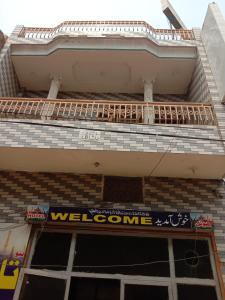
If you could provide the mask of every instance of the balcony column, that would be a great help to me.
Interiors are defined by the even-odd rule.
[[[153,85],[154,81],[152,80],[145,80],[144,83],[144,102],[147,103],[152,103],[153,101]],[[152,107],[145,107],[144,110],[144,123],[147,124],[153,124],[154,122],[154,108]]]
[[[51,81],[51,83],[49,91],[47,98],[48,99],[56,99],[58,94],[59,89],[61,84],[61,80],[59,78],[53,77]],[[54,105],[48,102],[44,105],[42,113],[42,118],[45,119],[50,119],[53,113],[54,109]]]
[[[58,94],[59,89],[61,84],[61,82],[59,78],[53,78],[51,82],[50,88],[49,91],[47,98],[48,99],[56,99]]]

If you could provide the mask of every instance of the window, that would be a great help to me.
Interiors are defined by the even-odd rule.
[[[174,239],[173,244],[175,264],[175,272],[177,277],[186,277],[190,278],[190,277],[207,279],[208,278],[212,279],[213,277],[212,270],[210,262],[210,255],[208,241],[204,240],[188,240]]]
[[[125,285],[125,300],[148,300],[152,299],[157,300],[168,300],[169,298],[168,292],[168,288],[166,287],[150,285],[134,285],[129,284]]]
[[[97,273],[120,274],[135,275],[170,277],[169,264],[168,242],[167,239],[159,238],[129,237],[123,236],[89,235],[78,235],[77,238],[74,262],[73,271],[82,272],[86,272]],[[160,261],[158,263],[154,263],[150,268],[148,264],[139,265],[140,261],[144,263]],[[130,265],[132,264],[136,265],[132,268]],[[106,265],[110,267],[102,267]],[[118,267],[111,267],[114,265]]]
[[[217,299],[216,292],[214,287],[197,285],[184,285],[178,284],[178,300],[188,300],[192,299],[193,300],[202,298],[201,299],[213,300]]]
[[[69,249],[72,235],[68,233],[67,234],[63,233],[49,232],[43,232],[37,237],[36,248],[34,254],[32,258],[31,265],[32,268],[41,269],[60,270],[66,270],[67,266],[68,259],[69,253]]]
[[[112,279],[92,278],[87,278],[73,277],[71,280],[69,298],[69,300],[79,299],[80,300],[97,300],[95,299],[102,300],[120,300],[120,282],[121,281]]]
[[[24,276],[23,285],[23,287],[21,291],[19,299],[24,300],[48,300],[50,299],[59,300],[63,299],[65,290],[66,282],[65,280],[41,276],[37,276],[28,274]]]
[[[179,238],[156,236],[152,235],[147,237],[125,236],[109,234],[72,233],[68,232],[37,231],[36,236],[33,242],[28,267],[21,273],[14,300],[33,300],[40,299],[45,300],[49,299],[64,300],[152,300],[184,300],[188,299],[197,300],[202,297],[208,300],[222,300],[217,282],[216,273],[210,246],[209,240],[205,238]]]
[[[136,177],[115,177],[105,176],[104,179],[104,201],[109,202],[123,203],[130,202],[143,202],[143,201],[142,178]]]

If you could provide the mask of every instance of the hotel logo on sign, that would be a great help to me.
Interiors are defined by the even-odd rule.
[[[49,207],[48,205],[31,205],[33,206],[28,206],[25,219],[26,219],[27,222],[32,221],[47,221],[48,217]]]

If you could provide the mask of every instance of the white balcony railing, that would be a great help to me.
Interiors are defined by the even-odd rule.
[[[126,34],[135,35],[145,36],[153,38],[157,40],[174,40],[178,41],[183,40],[195,40],[194,35],[192,30],[181,29],[177,30],[173,29],[156,29],[147,23],[143,21],[67,21],[62,23],[56,27],[52,28],[46,28],[24,27],[22,29],[18,36],[19,37],[29,39],[52,39],[57,36],[65,34],[68,35],[80,34],[84,35],[88,35],[93,33],[101,35],[108,34],[117,34],[122,35]]]
[[[135,102],[105,101],[103,100],[94,101],[80,100],[71,100],[73,99],[63,100],[57,99],[57,100],[26,98],[0,98],[0,118],[14,118],[37,119],[60,120],[84,120],[136,124],[146,124],[150,123],[161,124],[185,124],[208,125],[216,125],[216,119],[214,115],[212,107],[210,104],[194,103],[151,102],[153,103]]]

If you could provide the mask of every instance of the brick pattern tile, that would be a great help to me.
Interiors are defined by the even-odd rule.
[[[49,148],[62,149],[81,149],[131,151],[154,152],[161,152],[168,151],[174,153],[211,154],[224,155],[223,143],[220,142],[217,127],[213,126],[166,126],[154,125],[150,126],[146,125],[136,125],[96,122],[81,121],[69,122],[55,121],[13,120],[1,121],[0,122],[0,147],[7,147]],[[98,139],[83,139],[83,133],[98,133]],[[180,137],[173,137],[174,135]]]
[[[12,63],[10,53],[10,45],[7,41],[6,43],[0,52],[0,97],[16,97],[18,90],[18,84],[15,72]]]
[[[102,182],[102,177],[95,175],[81,175],[67,174],[37,173],[15,172],[0,172],[0,208],[1,222],[23,221],[24,210],[28,204],[47,203],[66,206],[75,204],[78,205],[91,205],[101,200]]]
[[[193,83],[190,89],[189,96],[188,94],[189,99],[193,99],[195,101],[199,101],[198,99],[202,100],[202,102],[211,102],[214,108],[214,111],[216,115],[218,124],[218,132],[220,136],[224,141],[225,137],[225,105],[221,104],[222,99],[220,99],[217,87],[211,68],[205,49],[204,45],[201,38],[201,31],[197,29],[194,31],[196,38],[197,42],[196,43],[199,57],[198,58],[198,63],[195,72],[195,77],[192,82]]]

